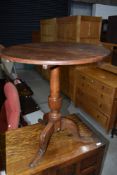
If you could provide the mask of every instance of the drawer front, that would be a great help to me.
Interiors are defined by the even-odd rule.
[[[84,88],[81,88],[83,89],[77,87],[77,92],[80,96],[80,98],[84,98],[83,99],[92,103],[93,103],[93,106],[98,110],[103,113],[107,115],[109,117],[110,117],[112,113],[113,102],[114,101],[110,99],[103,94],[102,94],[97,93],[96,95],[96,91],[92,88],[90,88],[90,91],[88,91]]]
[[[82,96],[78,94],[77,93],[77,98],[76,105],[80,107],[86,112],[90,115],[99,123],[107,130],[108,130],[109,121],[108,117],[101,112],[97,109],[95,107],[90,101],[88,101],[84,98],[82,98]]]
[[[83,170],[96,165],[97,161],[97,155],[93,155],[93,156],[83,160],[81,163],[81,171],[83,171]]]
[[[112,113],[113,104],[114,100],[114,95],[112,95],[112,93],[114,94],[113,89],[109,90],[111,89],[109,87],[105,86],[100,90],[99,86],[100,85],[96,82],[95,84],[95,81],[90,79],[90,80],[83,76],[79,75],[78,77],[77,86],[77,93],[79,93],[82,97],[83,99],[83,97],[89,101],[91,101],[96,108],[103,113],[109,116],[110,117]],[[108,90],[108,92],[110,91],[110,93],[107,93]],[[97,84],[99,85],[97,86],[96,86]]]
[[[100,91],[92,86],[86,82],[82,82],[78,84],[77,85],[77,90],[80,89],[85,93],[92,96],[92,97],[96,97],[94,98],[98,99],[98,102],[99,100],[102,104],[102,102],[107,104],[111,106],[113,102],[114,98],[113,98],[110,96],[106,94],[102,91]]]
[[[81,74],[78,72],[77,78],[78,84],[86,83],[88,85],[92,87],[96,90],[102,93],[107,95],[108,96],[112,98],[114,98],[115,93],[115,89],[114,89],[109,86],[108,86],[105,84],[95,79],[92,79],[91,77]]]
[[[63,168],[59,168],[56,172],[56,175],[71,175],[75,174],[76,164],[72,164],[74,165],[70,165]]]

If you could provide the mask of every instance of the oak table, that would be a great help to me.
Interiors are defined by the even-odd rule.
[[[39,149],[36,154],[34,158],[30,164],[30,167],[35,167],[39,162],[41,158],[46,151],[49,141],[53,133],[62,130],[67,130],[69,134],[73,135],[77,140],[81,141],[82,139],[79,134],[78,130],[75,123],[71,120],[66,118],[61,118],[61,112],[60,114],[61,104],[60,87],[59,78],[60,70],[60,66],[65,65],[74,65],[92,63],[99,61],[100,61],[106,57],[109,53],[109,51],[101,46],[100,44],[100,46],[85,44],[72,43],[48,42],[50,43],[28,44],[24,44],[12,46],[7,48],[3,50],[2,54],[2,58],[9,60],[7,61],[29,64],[42,65],[44,69],[50,68],[50,95],[48,101],[50,109],[49,113],[44,115],[43,121],[41,121],[41,124],[46,126],[43,130],[40,135],[39,145]]]

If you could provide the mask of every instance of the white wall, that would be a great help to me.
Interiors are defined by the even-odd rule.
[[[87,3],[73,2],[72,1],[71,8],[71,15],[70,13],[71,16],[74,15],[72,16],[77,15],[82,15],[85,16],[83,15],[87,16],[91,16],[92,14],[92,5]]]
[[[93,4],[92,11],[92,16],[102,16],[103,19],[108,19],[108,16],[112,16],[117,15],[117,6],[104,5],[98,4]]]

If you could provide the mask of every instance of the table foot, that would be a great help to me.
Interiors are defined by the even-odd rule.
[[[54,123],[50,122],[49,122],[41,133],[39,143],[39,149],[36,154],[33,160],[30,164],[29,166],[32,168],[36,166],[39,162],[42,157],[46,151],[48,144],[52,135],[54,131]]]

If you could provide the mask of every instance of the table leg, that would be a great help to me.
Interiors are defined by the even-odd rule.
[[[36,166],[39,162],[41,158],[44,154],[46,150],[51,137],[54,132],[57,132],[61,130],[67,129],[69,134],[77,138],[77,139],[81,137],[79,136],[78,132],[78,129],[76,125],[72,120],[64,118],[63,117],[61,121],[61,115],[60,111],[61,107],[61,103],[62,99],[60,95],[60,68],[59,66],[55,66],[50,68],[50,95],[48,99],[48,103],[50,108],[50,112],[47,114],[45,114],[44,118],[42,123],[47,124],[44,129],[41,133],[40,135],[39,146],[39,150],[38,150],[36,155],[32,162],[31,161],[30,167],[32,167]]]
[[[29,166],[32,168],[36,166],[39,162],[42,157],[46,151],[48,144],[49,141],[54,131],[54,124],[51,122],[49,122],[41,133],[40,135],[39,142],[39,149],[36,154],[34,158],[30,164]]]

